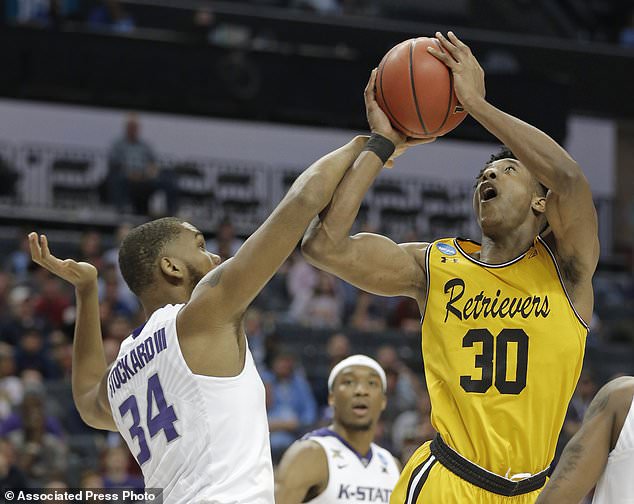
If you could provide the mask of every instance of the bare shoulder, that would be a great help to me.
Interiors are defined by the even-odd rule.
[[[290,446],[281,459],[276,475],[277,481],[289,485],[297,485],[305,487],[307,489],[311,487],[319,487],[324,488],[327,484],[329,477],[328,463],[326,453],[322,446],[318,443],[309,439],[296,441]],[[294,480],[292,483],[288,480]]]
[[[399,248],[400,247],[409,255],[413,258],[423,271],[426,271],[425,262],[426,253],[428,248],[430,244],[427,242],[409,242],[399,244]]]
[[[634,376],[622,376],[611,381],[608,385],[611,385],[612,391],[611,396],[617,410],[627,414],[631,405],[634,395]]]
[[[309,439],[299,440],[292,444],[283,456],[282,463],[287,462],[295,464],[301,464],[302,468],[314,468],[323,466],[327,473],[328,466],[326,454],[324,448],[318,443]]]
[[[628,412],[634,396],[634,377],[630,376],[623,376],[612,380],[603,386],[597,393],[595,397],[592,401],[586,413],[585,422],[600,414],[606,414],[621,416],[625,417]]]

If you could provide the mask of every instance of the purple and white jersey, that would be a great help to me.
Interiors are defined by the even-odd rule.
[[[369,452],[364,455],[359,454],[341,437],[334,431],[324,428],[306,434],[302,439],[317,442],[324,450],[327,455],[329,475],[328,484],[325,490],[315,498],[307,502],[311,504],[330,504],[389,503],[391,493],[399,477],[400,473],[393,456],[389,451],[372,443]]]
[[[598,482],[594,493],[593,504],[634,504],[634,399],[630,407],[614,449],[609,453],[607,463],[603,473]]]
[[[115,423],[142,469],[147,488],[162,488],[165,504],[211,503],[216,504],[274,504],[273,476],[265,402],[264,386],[257,372],[250,352],[247,347],[244,369],[236,377],[210,377],[193,374],[187,365],[181,352],[176,332],[176,316],[183,305],[168,305],[154,312],[144,325],[123,341],[117,358],[108,376],[108,396]],[[209,351],[214,351],[211,340]]]

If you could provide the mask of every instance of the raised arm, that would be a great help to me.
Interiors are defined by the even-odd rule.
[[[519,160],[549,191],[546,204],[546,216],[554,237],[556,252],[563,274],[576,308],[585,320],[589,322],[592,311],[592,300],[591,278],[598,262],[599,250],[597,217],[589,184],[580,167],[563,148],[542,131],[496,108],[485,100],[484,72],[468,47],[451,32],[445,37],[437,31],[436,35],[445,51],[429,48],[430,53],[445,63],[452,70],[456,94],[466,111],[492,134],[512,150]]]
[[[74,402],[81,417],[90,427],[116,431],[116,427],[111,413],[107,397],[105,384],[107,367],[103,345],[99,314],[99,307],[97,287],[97,269],[89,263],[75,261],[71,259],[61,260],[51,254],[46,236],[30,233],[28,237],[33,261],[75,286],[77,312],[73,343],[72,368],[72,391]]]
[[[328,462],[324,450],[315,442],[308,440],[300,440],[291,445],[282,458],[275,474],[275,504],[299,504],[305,501],[307,497],[313,499],[323,491],[327,485],[329,477]]]
[[[301,249],[310,263],[341,278],[363,290],[376,294],[389,296],[404,295],[423,301],[425,281],[424,258],[427,243],[397,244],[385,236],[367,233],[350,236],[350,230],[355,220],[364,196],[384,165],[382,161],[373,151],[363,151],[356,160],[336,190],[328,207],[311,225],[304,238]],[[400,154],[411,145],[430,142],[434,139],[414,141],[406,140],[404,136],[393,129],[387,117],[379,107],[375,99],[374,86],[376,75],[376,69],[372,74],[364,95],[368,120],[372,131],[391,141],[397,147],[393,157]]]
[[[241,247],[235,256],[213,270],[199,282],[192,295],[191,299],[179,317],[179,323],[186,333],[208,332],[210,320],[222,323],[239,319],[250,303],[295,248],[312,219],[327,205],[337,185],[365,144],[367,137],[358,136],[342,147],[318,160],[298,177],[280,203],[266,220]]]
[[[615,445],[630,407],[634,393],[634,377],[622,377],[608,383],[599,391],[589,406],[581,428],[568,443],[551,478],[535,504],[577,504],[597,483],[606,466],[608,455]]]

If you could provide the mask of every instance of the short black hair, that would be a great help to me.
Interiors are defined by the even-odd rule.
[[[154,280],[154,275],[157,259],[168,243],[178,236],[183,229],[182,225],[183,221],[175,217],[166,217],[145,223],[131,230],[122,242],[119,252],[119,264],[123,278],[132,292],[138,296],[142,294],[144,290],[151,286]]]
[[[489,160],[480,171],[477,177],[478,181],[482,175],[482,174],[487,167],[492,163],[499,160],[504,159],[510,159],[519,160],[515,154],[505,145],[501,145],[497,153],[491,154]],[[547,196],[548,188],[544,185],[541,182],[537,181],[540,188],[542,192],[541,196]]]

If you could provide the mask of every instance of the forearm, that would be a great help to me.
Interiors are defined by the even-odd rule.
[[[301,200],[303,207],[314,213],[323,209],[331,199],[335,190],[350,167],[361,152],[367,142],[368,136],[357,136],[345,145],[319,159],[299,176],[289,191],[289,197]]]
[[[492,134],[508,147],[542,184],[556,192],[562,192],[566,190],[571,179],[584,176],[574,159],[558,144],[546,134],[535,127],[517,118],[498,109],[482,98],[477,98],[465,106],[469,113]]]
[[[82,397],[87,393],[94,390],[99,384],[107,368],[102,338],[99,315],[99,307],[97,281],[87,286],[76,290],[77,314],[74,335],[72,363],[72,390],[76,403],[81,404]]]
[[[339,244],[348,238],[353,224],[357,216],[365,195],[383,167],[381,160],[373,152],[362,152],[354,162],[353,166],[348,170],[333,195],[329,206],[310,227],[304,238],[304,252],[308,251],[310,256],[310,249],[317,247],[322,251],[317,255],[322,255],[329,250],[334,252]]]

